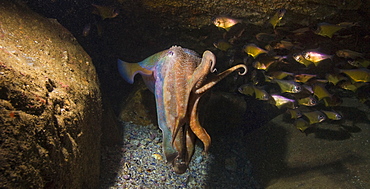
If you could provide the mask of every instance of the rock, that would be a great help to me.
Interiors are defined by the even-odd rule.
[[[102,112],[101,103],[101,97],[96,74],[92,61],[70,32],[63,27],[54,19],[47,19],[29,10],[26,6],[5,1],[0,1],[0,130],[0,187],[5,188],[98,188],[99,178],[101,119]]]
[[[153,124],[157,125],[156,114],[156,107],[155,103],[154,94],[149,91],[144,84],[139,82],[139,84],[135,85],[133,90],[128,96],[124,98],[123,102],[120,108],[119,119],[123,121],[130,122],[140,125],[153,125]],[[141,78],[137,77],[140,82]]]

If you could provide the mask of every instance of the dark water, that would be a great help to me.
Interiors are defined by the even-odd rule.
[[[283,188],[285,182],[286,188],[318,188],[322,187],[357,188],[369,188],[370,173],[367,171],[369,154],[365,147],[369,144],[369,101],[370,91],[368,81],[355,91],[345,90],[338,85],[324,83],[327,90],[344,102],[340,106],[327,107],[322,100],[314,107],[298,106],[306,111],[323,110],[334,110],[342,114],[343,119],[339,121],[328,120],[312,125],[307,134],[302,133],[293,126],[293,121],[285,112],[286,108],[278,109],[269,102],[256,100],[253,96],[242,95],[236,89],[243,84],[253,83],[264,89],[270,94],[276,93],[291,98],[300,98],[287,93],[282,93],[276,83],[266,82],[264,74],[274,71],[284,71],[296,74],[315,74],[317,80],[326,79],[327,73],[338,73],[338,69],[358,69],[358,67],[348,64],[348,59],[334,55],[338,50],[349,49],[364,54],[359,60],[370,60],[370,41],[369,24],[358,17],[358,23],[336,32],[331,39],[312,32],[318,29],[317,24],[327,20],[311,21],[307,26],[287,22],[292,18],[288,9],[284,25],[273,30],[270,25],[255,25],[245,22],[234,27],[228,32],[211,24],[195,29],[164,27],[160,24],[162,18],[154,17],[155,13],[139,9],[123,9],[116,18],[103,20],[98,16],[91,13],[90,1],[68,1],[49,3],[38,1],[29,1],[32,8],[48,17],[55,18],[75,35],[77,39],[93,59],[100,79],[102,92],[108,106],[112,107],[117,116],[120,110],[119,104],[123,97],[129,94],[133,87],[120,78],[116,66],[116,60],[119,58],[129,62],[138,62],[155,53],[175,45],[194,50],[200,54],[207,49],[212,51],[217,57],[217,69],[221,71],[239,63],[248,65],[248,74],[244,76],[231,75],[215,87],[201,115],[204,120],[204,126],[213,138],[211,153],[216,157],[208,180],[210,188],[217,188],[217,183],[237,183],[235,187],[251,186],[260,187]],[[252,65],[256,60],[244,52],[244,46],[248,43],[253,43],[262,48],[282,40],[286,40],[296,44],[290,49],[276,49],[263,56],[286,56],[285,60],[273,66],[267,71],[255,69]],[[316,66],[306,67],[292,59],[295,54],[313,50],[334,56],[330,60],[326,60]],[[212,44],[222,39],[231,43],[231,47],[226,51],[219,50]],[[258,41],[255,36],[259,33],[274,34],[273,41]],[[224,162],[230,160],[237,164],[237,169],[228,169]],[[88,36],[83,36],[82,31],[89,23],[91,26]],[[307,27],[306,32],[297,34],[292,31]],[[340,76],[346,77],[346,81],[351,81],[347,75],[340,73]],[[257,180],[245,178],[253,175]],[[359,99],[367,100],[362,104]],[[340,16],[340,18],[346,18],[345,14]],[[291,76],[285,80],[293,80]],[[252,184],[246,182],[257,182]]]

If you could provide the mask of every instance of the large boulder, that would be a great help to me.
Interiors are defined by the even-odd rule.
[[[23,5],[10,3],[10,1],[0,1],[0,186],[6,188],[97,188],[99,183],[101,120],[102,111],[101,104],[101,96],[95,69],[89,56],[77,42],[73,35],[55,20],[45,18],[31,11]]]

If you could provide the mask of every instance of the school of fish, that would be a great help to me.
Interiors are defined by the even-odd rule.
[[[230,59],[231,64],[242,61],[247,65],[250,74],[243,76],[245,83],[238,88],[239,92],[247,96],[251,96],[258,100],[266,101],[279,109],[285,109],[286,113],[292,120],[293,125],[299,130],[305,133],[310,133],[310,128],[319,127],[319,123],[329,120],[337,121],[343,119],[343,115],[336,108],[342,104],[341,93],[349,93],[358,98],[360,102],[364,103],[370,99],[370,65],[369,52],[359,52],[354,49],[347,49],[344,41],[353,38],[360,41],[359,37],[347,33],[361,29],[360,24],[347,22],[332,24],[323,22],[312,26],[295,29],[284,27],[284,15],[290,13],[285,9],[278,9],[270,19],[266,21],[265,28],[252,39],[245,37],[249,26],[240,19],[235,19],[229,16],[219,16],[212,19],[214,25],[226,30],[223,38],[214,43],[215,47],[226,54]],[[363,39],[370,37],[365,35]],[[333,44],[329,48],[327,44]]]

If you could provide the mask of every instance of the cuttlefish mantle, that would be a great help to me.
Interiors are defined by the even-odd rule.
[[[204,151],[207,152],[211,143],[211,139],[205,129],[200,125],[198,117],[198,104],[201,96],[226,76],[241,68],[245,70],[238,73],[243,76],[247,71],[247,67],[243,64],[239,64],[211,77],[205,78],[211,73],[215,72],[216,57],[211,51],[205,51],[201,58],[194,51],[176,46],[155,54],[138,63],[127,63],[118,59],[118,68],[121,75],[127,82],[133,83],[134,77],[137,73],[141,74],[148,88],[155,94],[158,124],[163,134],[163,149],[167,162],[172,163],[175,172],[179,174],[184,173],[187,169],[194,152],[195,146],[195,139],[199,138],[204,145]]]

